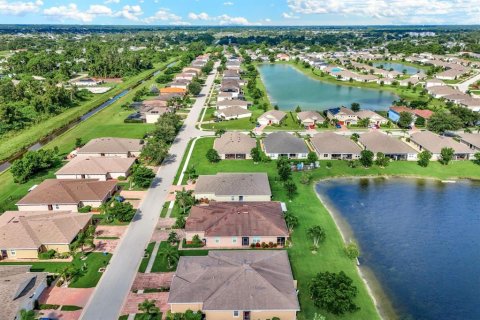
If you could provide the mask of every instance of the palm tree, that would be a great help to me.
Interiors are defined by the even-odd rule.
[[[29,310],[23,309],[20,312],[20,320],[35,320],[35,312],[33,310]]]
[[[190,180],[194,179],[198,176],[196,172],[196,169],[194,165],[190,165],[184,172],[184,174],[186,174],[188,178],[188,180]]]
[[[183,214],[185,214],[187,209],[191,207],[194,204],[195,200],[192,194],[194,192],[191,190],[186,191],[185,188],[182,188],[182,191],[177,192],[176,195],[176,200],[180,207],[182,208]]]
[[[173,269],[176,265],[179,260],[180,256],[177,248],[169,245],[162,248],[160,254],[165,259],[167,263],[168,269]]]
[[[156,301],[155,300],[151,300],[145,299],[143,302],[138,304],[138,310],[139,310],[148,315],[149,315],[148,319],[153,319],[154,317],[155,316],[159,314],[160,310],[155,304]]]

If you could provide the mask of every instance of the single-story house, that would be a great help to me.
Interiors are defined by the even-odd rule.
[[[318,133],[313,136],[310,141],[316,152],[320,160],[328,160],[333,159],[346,160],[350,160],[359,159],[362,149],[352,140],[349,137],[331,132],[324,132],[322,133]]]
[[[217,117],[221,118],[225,120],[230,120],[243,118],[247,118],[251,117],[252,113],[252,112],[248,110],[238,106],[234,106],[230,107],[224,108],[216,112]]]
[[[449,95],[461,93],[460,91],[449,86],[433,86],[427,88],[428,93],[432,95],[433,97],[437,98],[441,98]]]
[[[302,124],[305,128],[314,128],[317,123],[321,123],[325,120],[323,116],[322,116],[316,111],[303,111],[297,113],[297,118]]]
[[[433,115],[433,111],[424,109],[412,109],[405,106],[393,106],[389,108],[388,113],[388,118],[392,121],[396,123],[398,122],[400,118],[400,114],[403,112],[407,112],[413,115],[412,124],[411,122],[410,126],[414,126],[417,119],[418,118],[422,118],[427,122],[429,118]]]
[[[20,319],[20,313],[22,309],[29,311],[34,309],[36,303],[40,296],[47,287],[47,272],[30,272],[31,265],[0,265],[0,301],[2,301],[2,308],[0,308],[0,319],[10,320],[13,319]]]
[[[223,73],[223,79],[228,80],[240,80],[240,74],[238,70],[225,70]]]
[[[276,59],[280,61],[290,61],[290,56],[287,54],[283,53],[279,53],[276,55]]]
[[[185,80],[192,81],[195,76],[194,74],[190,73],[180,73],[176,75],[174,79],[177,80]]]
[[[463,143],[467,145],[470,149],[474,150],[474,152],[479,152],[480,150],[480,134],[470,133],[458,133],[459,138],[461,143]]]
[[[45,252],[49,250],[54,250],[59,253],[65,253],[70,251],[69,247],[80,231],[85,230],[91,223],[93,214],[89,214],[85,213],[79,214],[69,212],[33,211],[6,211],[0,218],[0,245],[1,255],[0,259],[37,259],[39,253]]]
[[[78,212],[78,209],[86,206],[90,206],[97,209],[102,204],[112,197],[117,190],[117,182],[113,180],[106,181],[102,181],[86,179],[73,180],[55,179],[46,179],[16,203],[19,211],[67,211]]]
[[[182,256],[179,261],[177,269],[172,281],[167,302],[171,312],[200,311],[204,314],[206,320],[265,320],[277,317],[283,320],[296,320],[296,313],[300,310],[296,288],[296,282],[293,277],[288,255],[285,250],[271,250],[267,251],[255,250],[210,250],[207,256]]]
[[[400,160],[417,161],[417,151],[415,150],[404,142],[397,138],[392,137],[384,133],[377,131],[371,131],[371,132],[360,134],[359,142],[364,149],[372,151],[376,158],[376,154],[379,152],[383,153],[386,156],[394,160]]]
[[[213,147],[218,153],[222,159],[251,159],[251,150],[256,147],[256,140],[246,134],[238,132],[225,132],[222,136],[215,139]]]
[[[93,78],[79,78],[81,79],[77,79],[70,81],[71,85],[74,85],[80,87],[87,87],[96,86],[102,83],[102,81],[97,80]]]
[[[143,140],[139,139],[117,138],[107,137],[102,138],[97,138],[91,140],[76,152],[78,156],[99,157],[137,157],[140,155],[141,151],[144,146]]]
[[[265,201],[270,201],[272,195],[267,174],[265,173],[218,173],[215,175],[201,175],[199,176],[195,185],[194,194],[196,198],[200,200],[229,201],[246,201],[250,202]]]
[[[217,97],[217,101],[220,101],[231,100],[235,99],[239,97],[239,95],[238,93],[230,92],[219,92]]]
[[[336,108],[332,108],[327,110],[327,117],[331,120],[332,120],[336,119],[340,125],[349,125],[353,124],[353,125],[357,124],[358,120],[358,117],[356,113],[350,109],[343,107],[338,107]]]
[[[55,173],[57,179],[97,179],[101,181],[105,181],[111,179],[117,179],[120,177],[127,177],[130,173],[131,168],[135,162],[135,158],[102,157],[76,157],[70,161]]]
[[[178,94],[183,96],[186,95],[187,91],[186,89],[174,87],[167,87],[163,88],[160,88],[160,95],[169,94]]]
[[[241,91],[241,86],[239,82],[239,80],[224,80],[221,82],[220,91],[223,92],[229,92],[240,93]]]
[[[427,81],[426,80],[425,87],[427,88],[440,86],[444,86],[448,85],[441,80],[439,79],[432,79]]]
[[[262,148],[267,156],[273,159],[277,159],[281,157],[285,157],[291,159],[306,159],[308,155],[309,150],[304,140],[287,132],[276,132],[269,134],[262,140]]]
[[[192,82],[190,80],[182,79],[175,79],[174,81],[169,83],[169,86],[172,88],[178,88],[187,90],[188,89],[188,85]]]
[[[358,119],[364,119],[368,118],[369,120],[370,125],[378,126],[385,125],[389,122],[389,120],[381,116],[377,113],[371,110],[370,110],[364,109],[366,110],[361,110],[355,113],[358,117]]]
[[[280,124],[286,116],[286,113],[282,111],[276,110],[270,110],[262,114],[259,118],[258,116],[257,122],[261,125],[263,125]]]
[[[233,99],[231,100],[229,100],[217,101],[217,109],[220,110],[231,107],[239,107],[244,109],[248,109],[248,108],[251,104],[251,102],[243,100]]]
[[[444,148],[452,148],[454,151],[454,160],[468,160],[472,157],[475,152],[466,145],[455,140],[451,137],[441,136],[435,133],[428,131],[422,131],[411,134],[410,138],[410,142],[421,151],[426,150],[432,153],[432,160],[439,160],[441,157],[441,150]]]
[[[471,98],[463,100],[459,103],[462,106],[468,108],[473,111],[476,112],[480,112],[480,99],[471,97]]]
[[[185,226],[185,236],[187,243],[191,241],[196,234],[203,240],[206,247],[213,248],[240,248],[263,242],[267,244],[271,242],[280,246],[284,246],[289,234],[280,202],[272,202],[213,202],[208,205],[199,205],[192,207]]]

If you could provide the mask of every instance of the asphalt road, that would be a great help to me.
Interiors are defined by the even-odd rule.
[[[118,319],[121,309],[133,282],[143,255],[143,250],[149,242],[160,217],[161,209],[167,197],[169,188],[173,183],[183,157],[187,149],[188,142],[192,138],[208,134],[195,128],[209,91],[216,75],[210,74],[207,79],[200,95],[195,102],[185,121],[183,126],[169,152],[170,156],[164,162],[158,171],[154,181],[140,207],[115,251],[108,267],[83,311],[80,318],[86,320],[113,320]],[[214,71],[219,66],[217,62]]]

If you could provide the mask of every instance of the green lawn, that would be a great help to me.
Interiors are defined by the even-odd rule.
[[[162,249],[166,247],[171,245],[164,241],[163,240],[160,244],[159,249],[154,261],[151,272],[168,272],[175,271],[175,267],[171,269],[169,268],[168,267],[166,259],[161,255],[162,251]]]
[[[145,250],[145,253],[148,253],[148,258],[142,258],[139,268],[138,272],[144,273],[146,269],[151,256],[155,245],[155,242],[150,242]]]
[[[358,274],[354,262],[348,259],[343,252],[343,241],[331,216],[318,199],[314,190],[314,182],[309,185],[300,184],[300,173],[294,173],[293,177],[298,187],[298,195],[290,202],[287,198],[282,186],[281,182],[277,181],[276,166],[275,161],[264,163],[255,164],[250,160],[223,160],[216,164],[209,163],[205,156],[205,151],[213,146],[213,138],[205,138],[197,141],[190,163],[196,166],[198,174],[214,174],[218,172],[266,172],[269,177],[274,200],[286,202],[289,211],[298,216],[300,223],[292,235],[293,246],[288,251],[291,261],[294,276],[298,281],[301,310],[298,319],[311,320],[316,312],[326,315],[328,319],[378,319],[379,317],[363,283]],[[441,179],[446,179],[467,177],[480,179],[480,167],[472,162],[454,162],[447,166],[443,166],[436,162],[432,163],[426,168],[422,168],[414,162],[393,162],[385,169],[374,167],[369,169],[359,168],[349,168],[346,161],[332,161],[333,166],[330,170],[325,168],[326,161],[321,161],[321,168],[312,171],[313,181],[331,177],[352,176],[378,176],[389,175],[394,176],[431,177]],[[322,271],[331,271],[336,272],[343,271],[354,280],[355,285],[359,288],[359,293],[355,301],[362,308],[358,312],[341,316],[336,316],[316,308],[308,296],[308,284],[315,274]],[[326,230],[327,238],[316,255],[312,254],[310,250],[311,244],[306,235],[306,230],[313,225],[320,225]]]

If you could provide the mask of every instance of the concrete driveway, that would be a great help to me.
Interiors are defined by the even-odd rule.
[[[80,307],[84,307],[87,303],[95,288],[75,288],[61,287],[51,286],[45,290],[42,294],[39,299],[40,304],[66,305],[72,305]]]
[[[138,308],[138,304],[144,302],[145,299],[154,300],[157,307],[161,309],[160,310],[164,315],[169,309],[167,304],[169,292],[142,293],[140,294],[130,292],[125,303],[121,312],[121,315],[135,314],[139,312]],[[96,318],[99,319],[104,319],[102,318]]]

